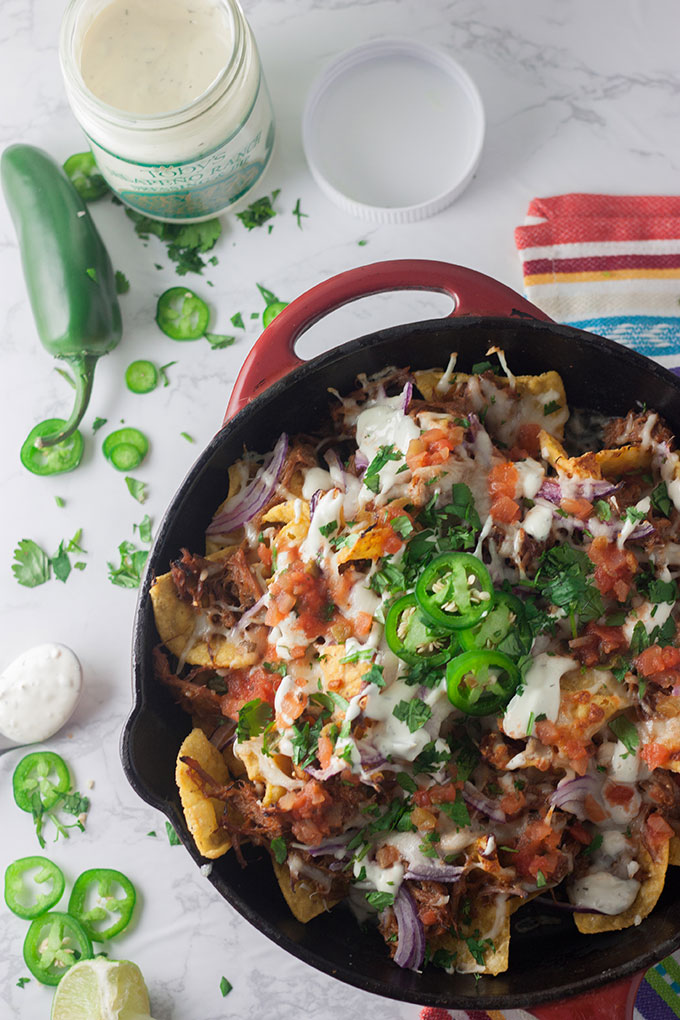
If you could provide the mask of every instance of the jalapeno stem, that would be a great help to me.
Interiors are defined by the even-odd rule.
[[[37,438],[35,442],[36,447],[42,449],[56,445],[69,437],[78,427],[88,407],[92,389],[97,356],[87,355],[78,355],[64,358],[72,369],[75,377],[75,396],[74,405],[70,416],[61,430],[53,435]]]

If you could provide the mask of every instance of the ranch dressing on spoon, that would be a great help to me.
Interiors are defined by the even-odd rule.
[[[78,659],[68,647],[54,643],[46,643],[29,649],[11,662],[0,676],[0,749],[5,750],[16,744],[29,744],[46,740],[59,730],[69,719],[77,703],[82,687],[82,670]]]

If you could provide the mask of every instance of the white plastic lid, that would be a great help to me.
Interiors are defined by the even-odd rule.
[[[484,109],[477,87],[464,69],[448,54],[424,43],[401,39],[384,39],[363,44],[344,53],[323,72],[312,87],[303,115],[303,146],[309,167],[320,188],[340,207],[357,216],[379,222],[410,222],[423,219],[442,210],[461,194],[473,176],[480,159],[485,129]]]

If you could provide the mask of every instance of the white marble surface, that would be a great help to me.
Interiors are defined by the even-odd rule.
[[[73,474],[40,480],[24,471],[17,456],[21,443],[34,421],[65,412],[72,395],[36,338],[7,209],[0,200],[0,473],[0,622],[2,664],[34,643],[55,639],[74,647],[83,662],[87,689],[71,725],[48,744],[69,759],[80,789],[94,781],[87,831],[47,848],[71,880],[87,866],[116,866],[132,877],[141,893],[137,925],[111,952],[138,961],[146,977],[156,1020],[211,1020],[265,1015],[279,1019],[416,1018],[417,1008],[364,995],[302,965],[269,943],[224,903],[181,848],[167,845],[162,818],[137,798],[123,776],[118,749],[120,731],[130,705],[130,633],[136,593],[111,586],[105,565],[147,509],[156,522],[198,451],[220,424],[231,385],[258,331],[247,315],[262,308],[256,280],[287,300],[338,271],[385,258],[428,257],[463,263],[519,288],[522,282],[511,235],[532,196],[574,191],[677,192],[680,166],[680,76],[677,61],[678,9],[675,1],[522,0],[249,0],[245,6],[260,46],[278,118],[278,144],[266,186],[282,188],[273,232],[247,232],[226,216],[216,267],[192,284],[212,302],[215,331],[230,332],[229,317],[242,310],[249,328],[232,349],[214,352],[202,341],[181,346],[161,335],[152,321],[156,295],[179,281],[155,241],[144,248],[121,211],[105,201],[92,210],[116,264],[129,276],[133,288],[122,301],[126,334],[119,348],[100,363],[84,431],[90,441],[82,466]],[[479,86],[488,114],[487,142],[476,178],[459,201],[434,219],[406,227],[365,225],[336,211],[312,183],[300,145],[300,115],[308,87],[322,65],[345,47],[386,34],[404,35],[442,45],[465,65]],[[0,146],[22,140],[43,146],[60,160],[85,146],[65,101],[55,48],[63,0],[3,0],[0,4]],[[333,315],[301,345],[305,354],[386,324],[440,315],[449,303],[440,297],[411,293],[364,301]],[[95,415],[139,426],[152,438],[152,454],[137,475],[149,485],[149,502],[140,509],[90,437]],[[16,541],[30,536],[51,551],[82,526],[87,570],[32,590],[16,585],[9,567]],[[34,1020],[48,1013],[50,992],[32,983],[18,990],[25,923],[0,909],[0,1016]],[[29,816],[14,808],[10,780],[21,751],[0,756],[0,866],[38,850]],[[139,357],[178,362],[170,371],[171,385],[142,398],[126,391],[121,381],[126,364]],[[298,196],[308,217],[300,231],[290,213]],[[223,973],[235,987],[223,1001],[218,986]],[[197,440],[193,447],[179,435],[184,430]],[[65,509],[56,508],[54,495],[65,498]]]

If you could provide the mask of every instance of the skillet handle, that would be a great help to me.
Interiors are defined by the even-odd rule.
[[[536,1007],[531,1010],[537,1020],[633,1020],[635,999],[644,975],[643,971],[627,979],[609,984],[603,987],[581,995]]]
[[[281,311],[261,335],[249,353],[234,385],[224,420],[229,420],[252,399],[276,381],[304,362],[295,354],[295,343],[309,327],[329,313],[358,298],[384,292],[409,289],[438,291],[450,295],[455,307],[448,317],[482,315],[503,317],[516,316],[551,321],[542,311],[508,287],[483,274],[467,268],[439,261],[421,260],[395,260],[376,263],[341,273],[308,290]]]

